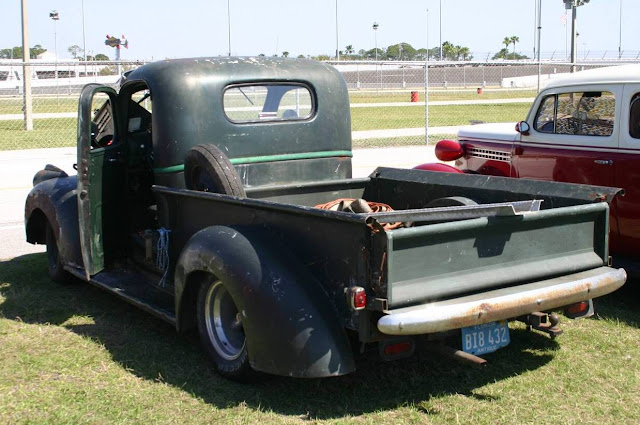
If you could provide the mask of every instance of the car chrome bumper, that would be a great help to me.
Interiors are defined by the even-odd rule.
[[[389,311],[378,322],[377,326],[382,333],[392,335],[414,335],[446,331],[496,321],[509,319],[539,311],[546,311],[605,295],[616,290],[624,284],[626,277],[625,269],[616,269],[608,267],[594,269],[551,279],[489,291],[473,295]]]

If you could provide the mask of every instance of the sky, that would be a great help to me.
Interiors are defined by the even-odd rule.
[[[126,36],[130,47],[121,51],[122,60],[158,60],[168,58],[228,55],[230,24],[231,54],[242,56],[265,54],[269,56],[288,51],[291,57],[323,54],[334,56],[336,48],[336,4],[337,8],[337,43],[340,50],[351,44],[356,52],[361,49],[381,48],[401,42],[409,43],[415,48],[425,47],[428,39],[429,47],[436,47],[441,40],[470,48],[476,60],[485,60],[504,47],[502,40],[508,36],[518,36],[520,40],[515,50],[531,57],[534,45],[536,0],[302,0],[186,0],[180,1],[158,0],[22,0],[27,2],[30,46],[38,44],[52,52],[56,49],[59,59],[71,58],[68,47],[74,45],[83,46],[83,4],[86,47],[88,55],[102,53],[114,59],[114,49],[104,45],[105,35]],[[621,34],[623,51],[640,55],[640,20],[640,0],[593,0],[578,9],[578,56],[617,52]],[[543,56],[564,55],[567,49],[567,30],[561,18],[565,12],[562,0],[542,0],[541,50]],[[21,45],[21,0],[0,0],[0,49]],[[48,16],[53,9],[59,13],[60,20],[54,23]],[[376,32],[371,28],[374,22],[380,24]]]

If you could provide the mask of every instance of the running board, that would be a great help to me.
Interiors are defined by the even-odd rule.
[[[137,307],[176,327],[176,322],[174,302],[174,298],[149,284],[145,283],[146,280],[144,276],[137,273],[118,271],[102,271],[92,277],[88,282],[93,285],[114,294]],[[74,276],[84,281],[87,281],[83,270],[69,267],[64,269]]]

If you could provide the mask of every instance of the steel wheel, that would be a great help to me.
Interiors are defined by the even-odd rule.
[[[235,360],[241,356],[245,348],[245,337],[239,313],[229,293],[221,282],[217,281],[210,286],[206,294],[204,308],[204,318],[209,339],[219,356],[226,360]]]

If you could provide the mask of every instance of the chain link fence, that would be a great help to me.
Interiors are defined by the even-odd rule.
[[[342,73],[348,85],[350,96],[354,148],[418,145],[454,137],[459,126],[483,122],[514,122],[524,119],[535,96],[548,79],[571,71],[571,64],[551,62],[536,63],[528,62],[428,62],[428,67],[422,62],[341,62],[329,62]],[[140,66],[142,62],[71,62],[43,63],[31,62],[33,130],[25,131],[24,98],[22,91],[22,63],[18,61],[0,61],[0,151],[9,150],[76,146],[78,97],[83,86],[90,83],[116,86],[121,72]],[[623,62],[578,64],[578,70],[619,64]]]

